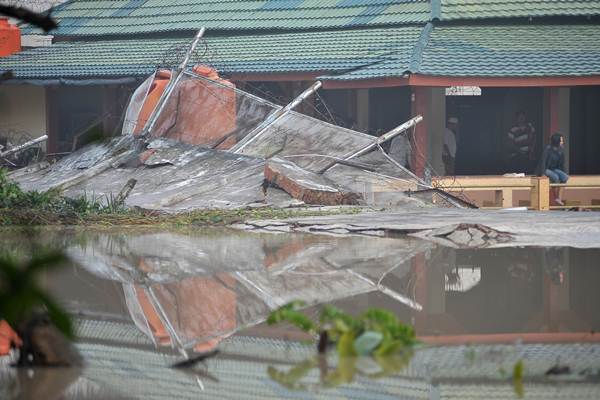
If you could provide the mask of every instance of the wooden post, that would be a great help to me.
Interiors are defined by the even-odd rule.
[[[513,206],[513,192],[512,194],[513,189],[511,188],[503,188],[500,190],[496,190],[495,193],[495,205],[504,208],[509,208]]]
[[[534,210],[543,211],[549,211],[549,189],[550,191],[549,181],[548,177],[543,177],[532,177],[533,188],[531,190],[531,206]]]

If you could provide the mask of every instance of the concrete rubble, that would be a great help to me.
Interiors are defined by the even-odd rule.
[[[265,164],[264,178],[268,185],[280,188],[290,195],[294,198],[302,201],[307,204],[324,205],[359,205],[359,196],[355,193],[347,191],[334,183],[334,182],[323,176],[304,169],[292,162],[276,157],[274,157]]]
[[[430,201],[410,197],[405,193],[424,186],[409,171],[395,163],[374,144],[377,138],[325,122],[281,107],[237,89],[231,83],[215,78],[215,72],[210,70],[209,78],[191,72],[184,73],[156,119],[150,122],[158,97],[151,83],[168,82],[160,72],[150,77],[135,92],[126,112],[122,135],[106,143],[92,143],[53,164],[14,172],[10,175],[23,189],[42,191],[58,187],[67,197],[92,196],[100,202],[117,195],[131,178],[138,182],[124,202],[126,206],[158,211],[181,212],[204,208],[285,207],[303,205],[360,205],[394,207],[437,207]],[[181,120],[197,117],[196,109],[202,109],[202,126]]]
[[[439,208],[435,209],[411,209],[365,212],[353,215],[336,215],[303,217],[275,220],[248,221],[232,227],[239,229],[255,231],[268,231],[307,232],[331,235],[363,235],[387,237],[414,236],[446,246],[457,248],[536,246],[595,248],[600,247],[600,213],[556,213],[525,211],[495,211]]]

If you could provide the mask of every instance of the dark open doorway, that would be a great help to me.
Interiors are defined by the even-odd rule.
[[[569,137],[570,143],[570,174],[600,174],[600,157],[598,157],[598,151],[600,148],[600,114],[599,110],[600,98],[600,86],[592,86],[588,87],[576,87],[571,89],[570,100],[570,133]]]
[[[537,159],[541,153],[542,139],[543,88],[483,88],[481,96],[446,96],[446,118],[453,116],[459,118],[459,125],[457,138],[456,175],[494,175],[515,172],[533,173]],[[531,123],[535,130],[533,148],[533,154],[526,167],[514,164],[509,156],[510,148],[507,136],[508,132],[515,123],[515,116],[518,111],[524,111],[527,121]]]

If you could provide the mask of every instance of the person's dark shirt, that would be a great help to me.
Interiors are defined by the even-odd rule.
[[[540,162],[538,174],[543,175],[547,169],[552,170],[559,169],[564,171],[564,152],[561,147],[557,148],[550,145],[547,145],[542,155],[541,162]]]

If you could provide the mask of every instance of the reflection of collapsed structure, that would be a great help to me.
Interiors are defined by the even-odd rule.
[[[284,108],[239,90],[208,67],[196,66],[192,70],[158,71],[146,80],[134,93],[125,114],[122,135],[108,143],[90,145],[50,166],[43,164],[11,175],[27,190],[44,190],[55,187],[63,189],[68,197],[91,191],[99,196],[118,193],[132,177],[138,183],[126,201],[126,205],[174,211],[209,207],[227,208],[261,204],[283,206],[300,202],[311,204],[375,204],[424,206],[435,203],[456,206],[457,202],[444,192],[434,190],[386,154],[381,147],[382,143],[414,127],[422,118],[416,117],[379,138],[342,128],[293,111],[294,107],[320,87],[319,81]],[[419,198],[409,195],[420,189],[431,190]],[[273,186],[264,193],[263,187]]]
[[[123,242],[119,235],[99,234],[92,237],[81,247],[76,245],[69,248],[69,255],[79,264],[96,275],[122,283],[127,310],[138,328],[158,346],[169,346],[183,350],[207,351],[222,339],[244,327],[254,325],[264,320],[270,311],[292,300],[303,299],[309,304],[317,304],[368,292],[378,291],[412,308],[419,309],[419,305],[407,296],[381,284],[381,279],[392,270],[396,270],[416,253],[431,247],[426,242],[381,238],[347,238],[324,236],[257,234],[238,236],[217,235],[212,237],[149,233],[132,236]],[[356,246],[356,240],[369,241],[368,246]]]

